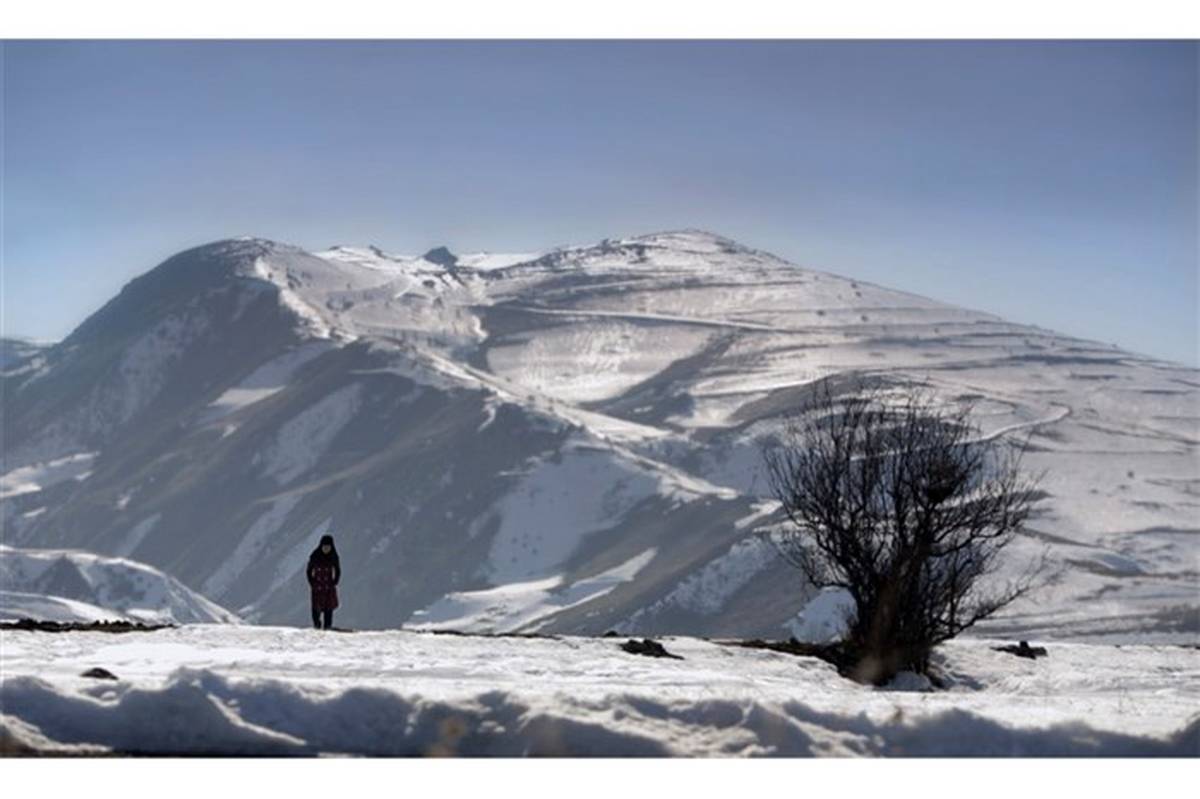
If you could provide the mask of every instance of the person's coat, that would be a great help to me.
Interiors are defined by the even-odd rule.
[[[339,558],[330,536],[322,537],[322,544],[329,543],[332,550],[327,554],[322,551],[320,545],[311,553],[307,568],[307,578],[311,588],[312,598],[312,607],[317,610],[335,610],[338,606],[337,586],[341,575]]]

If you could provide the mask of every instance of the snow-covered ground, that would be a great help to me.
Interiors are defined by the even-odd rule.
[[[91,452],[73,454],[44,463],[29,465],[12,470],[0,476],[0,499],[38,492],[45,487],[70,479],[83,480],[89,476],[89,468],[97,453]]]
[[[0,690],[0,746],[130,753],[296,755],[429,755],[946,756],[1200,755],[1200,652],[1196,648],[1050,644],[1048,656],[1033,661],[994,651],[986,640],[951,642],[936,657],[950,687],[932,692],[911,674],[892,689],[875,689],[848,682],[822,661],[689,638],[661,639],[679,661],[623,653],[616,638],[472,637],[403,631],[343,633],[272,627],[193,625],[146,634],[0,632],[3,668]],[[94,666],[110,671],[116,681],[79,676]]]

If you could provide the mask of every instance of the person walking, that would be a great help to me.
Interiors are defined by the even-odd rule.
[[[306,572],[311,591],[313,627],[319,629],[323,627],[327,630],[332,629],[333,612],[338,606],[337,585],[341,578],[340,560],[331,535],[322,535],[319,544],[310,555]]]

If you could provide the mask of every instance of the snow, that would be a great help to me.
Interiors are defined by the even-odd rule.
[[[101,393],[94,412],[102,425],[118,425],[127,422],[150,403],[166,385],[169,366],[178,361],[187,349],[210,328],[211,320],[202,310],[192,309],[185,312],[167,316],[126,349],[117,368],[118,379]]]
[[[56,342],[48,341],[40,341],[17,337],[0,337],[0,376],[13,377],[27,373],[41,371],[45,365],[44,353]]]
[[[0,585],[4,594],[0,614],[4,619],[27,618],[54,620],[130,619],[144,622],[181,624],[218,622],[233,623],[238,621],[236,616],[188,588],[174,578],[146,564],[123,558],[106,557],[76,550],[22,549],[0,545]]]
[[[299,346],[271,360],[259,367],[238,384],[228,389],[210,404],[210,411],[203,418],[204,422],[214,421],[265,399],[286,388],[295,373],[303,366],[331,349],[327,342],[311,342]]]
[[[465,254],[458,257],[457,267],[482,271],[487,271],[506,268],[519,264],[533,261],[545,254],[544,252],[506,253],[497,253],[482,252]]]
[[[615,416],[582,409],[576,405],[551,404],[547,407],[534,402],[533,407],[538,410],[544,410],[558,418],[584,428],[599,439],[616,443],[636,446],[648,442],[671,437],[671,433],[664,429],[631,421]]]
[[[551,316],[604,319],[616,321],[639,322],[674,322],[686,326],[695,326],[703,328],[726,328],[746,330],[767,331],[775,330],[770,325],[701,316],[692,316],[680,314],[650,313],[635,311],[618,311],[585,309],[558,310],[530,307],[520,308],[527,313]]]
[[[356,247],[343,245],[334,247],[329,250],[318,252],[314,254],[326,260],[347,263],[366,269],[388,272],[398,271],[402,262],[416,260],[410,256],[399,256],[386,253],[376,247]]]
[[[40,491],[55,484],[73,479],[83,479],[90,473],[89,468],[99,453],[95,452],[84,452],[69,455],[44,462],[23,466],[12,470],[0,476],[0,500]]]
[[[752,504],[752,513],[751,513],[735,522],[735,529],[741,530],[748,529],[752,529],[755,523],[780,509],[781,503],[777,500],[772,499]]]
[[[282,425],[273,444],[262,452],[263,474],[274,479],[282,487],[314,467],[328,447],[341,431],[353,418],[359,406],[361,387],[360,383],[351,383],[335,391],[306,409]]]
[[[843,588],[826,588],[817,593],[805,606],[795,619],[787,627],[791,636],[802,642],[823,643],[835,641],[844,637],[848,626],[847,622],[855,608],[854,600]]]
[[[2,590],[0,594],[0,619],[33,619],[41,621],[67,622],[128,621],[133,620],[124,614],[86,602],[55,596],[14,591]]]
[[[451,593],[426,609],[413,613],[411,627],[415,629],[446,629],[477,632],[504,632],[539,629],[538,622],[554,614],[605,595],[622,583],[631,581],[654,557],[656,551],[652,548],[613,568],[565,586],[561,575],[522,583],[510,583],[486,590]]]
[[[278,287],[280,304],[294,313],[306,333],[317,339],[331,339],[333,335],[332,327],[318,310],[308,303],[291,287],[291,283],[280,272],[276,265],[263,258],[259,258],[254,262],[253,271],[254,275],[265,281],[272,283]]]
[[[204,593],[220,598],[235,580],[239,577],[264,550],[274,534],[278,532],[291,512],[303,497],[301,493],[281,496],[271,502],[267,510],[261,514],[245,533],[231,555],[203,584]]]
[[[478,342],[484,335],[472,306],[481,299],[481,278],[414,257],[390,255],[376,248],[341,247],[315,255],[284,245],[272,244],[267,254],[257,259],[248,276],[277,287],[280,303],[296,318],[297,331],[307,339],[342,344],[364,338],[418,341],[431,349],[449,352]]]
[[[612,452],[578,443],[563,450],[557,458],[542,460],[532,464],[517,487],[508,493],[492,511],[501,521],[493,539],[488,559],[491,581],[496,585],[540,579],[568,560],[587,536],[618,525],[622,517],[645,499],[666,494],[671,488],[663,476],[638,463],[615,457]]]
[[[504,345],[490,348],[487,353],[488,366],[493,373],[526,386],[541,394],[566,402],[590,402],[615,397],[659,372],[675,361],[695,354],[710,340],[710,334],[685,327],[661,329],[652,348],[640,346],[644,333],[637,325],[622,321],[586,320],[573,325],[541,329],[507,340]]]
[[[1047,657],[1032,661],[993,651],[989,641],[950,642],[935,656],[950,688],[932,691],[910,674],[885,690],[848,682],[822,661],[689,638],[660,639],[681,661],[624,654],[617,639],[468,637],[407,631],[336,633],[273,627],[195,625],[143,634],[2,632],[4,670],[0,688],[0,736],[29,745],[145,754],[370,755],[808,756],[1061,756],[1196,755],[1200,739],[1200,652],[1182,647],[1051,645]],[[88,680],[79,673],[94,666],[112,671],[118,681]]]
[[[137,523],[129,532],[126,537],[116,549],[115,554],[121,557],[127,557],[133,554],[149,534],[153,531],[161,517],[161,513],[156,513]]]
[[[724,554],[708,562],[698,571],[688,576],[666,596],[634,614],[625,625],[629,630],[637,630],[637,623],[644,616],[652,616],[669,608],[677,608],[698,613],[713,614],[719,612],[730,597],[745,586],[758,574],[773,564],[779,555],[770,542],[757,535],[737,542]]]

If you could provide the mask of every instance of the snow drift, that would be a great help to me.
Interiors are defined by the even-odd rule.
[[[670,756],[1193,756],[1200,754],[1200,652],[1188,648],[1054,645],[1049,656],[1032,662],[994,651],[983,640],[945,645],[939,664],[951,688],[933,692],[866,688],[839,677],[828,664],[812,659],[685,638],[663,640],[680,661],[626,654],[612,639],[471,637],[400,632],[342,634],[280,628],[193,626],[171,630],[115,636],[95,633],[4,633],[5,675],[0,687],[0,750],[297,756],[319,755]],[[78,675],[93,665],[112,671],[118,680],[91,680]]]

